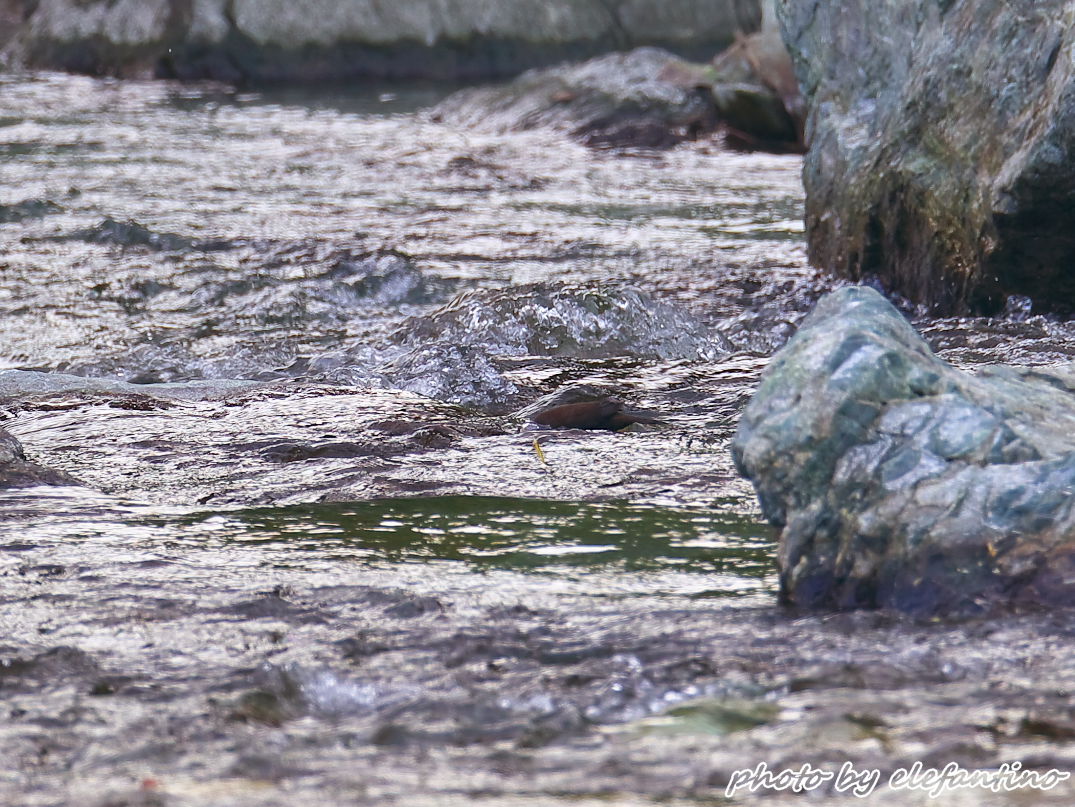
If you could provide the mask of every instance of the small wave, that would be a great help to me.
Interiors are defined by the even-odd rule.
[[[416,694],[412,687],[392,688],[342,677],[330,670],[322,668],[307,668],[295,662],[284,665],[264,664],[258,671],[257,678],[261,689],[279,699],[293,711],[329,719],[371,712],[383,708],[400,704]]]
[[[517,387],[503,376],[493,357],[479,346],[455,344],[449,341],[438,341],[417,346],[408,352],[382,366],[381,370],[395,386],[433,399],[483,408],[497,407],[517,392]]]
[[[444,283],[426,277],[410,258],[398,252],[376,253],[358,256],[345,252],[330,259],[328,269],[305,279],[276,282],[245,294],[233,313],[270,325],[299,325],[309,320],[345,322],[353,316],[356,309],[389,308],[398,306],[428,304],[445,296]]]
[[[243,243],[238,268],[198,263],[162,283],[151,277],[108,277],[92,288],[93,299],[119,306],[141,332],[122,344],[104,346],[93,355],[54,367],[59,371],[81,376],[101,376],[142,384],[221,378],[265,380],[303,375],[335,383],[379,383],[374,368],[388,357],[376,347],[366,324],[379,318],[397,322],[412,308],[445,299],[452,282],[429,277],[405,254],[389,250],[362,252],[346,248],[328,250],[299,241]]]
[[[535,284],[504,289],[469,291],[429,315],[410,318],[397,332],[394,340],[408,351],[380,368],[392,384],[440,400],[485,408],[503,404],[518,391],[501,366],[521,357],[563,357],[575,359],[713,360],[730,353],[732,344],[688,313],[632,287],[599,288],[566,284]]]
[[[63,208],[49,200],[41,199],[27,199],[10,205],[0,205],[0,224],[19,222],[27,219],[42,218],[47,215],[62,212]]]
[[[630,286],[598,288],[577,285],[533,284],[491,291],[481,290],[466,292],[430,315],[413,318],[401,328],[399,342],[410,345],[436,342],[480,347],[494,356],[557,356],[584,359],[624,357],[655,360],[713,360],[729,353],[732,345],[688,313]]]
[[[68,374],[9,369],[0,371],[0,397],[10,398],[55,393],[105,393],[151,395],[182,400],[203,400],[252,385],[256,382],[224,379],[178,383],[136,384],[123,381],[98,378],[91,378]]]
[[[177,251],[182,252],[194,250],[205,252],[230,249],[234,244],[227,240],[198,240],[176,234],[156,232],[135,221],[131,220],[121,222],[110,218],[105,218],[98,224],[92,227],[76,231],[69,236],[70,239],[85,241],[91,243],[115,245],[123,247],[145,247],[155,251],[168,252]]]

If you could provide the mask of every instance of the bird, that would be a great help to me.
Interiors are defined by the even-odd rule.
[[[624,410],[624,404],[616,398],[606,397],[600,399],[560,405],[539,411],[530,417],[534,423],[556,429],[606,430],[616,431],[633,424],[661,424],[660,420]]]

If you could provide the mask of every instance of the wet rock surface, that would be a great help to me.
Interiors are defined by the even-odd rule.
[[[0,428],[0,489],[44,485],[72,485],[79,484],[73,477],[61,471],[52,470],[27,460],[23,447],[12,435]]]
[[[786,53],[774,30],[742,39],[710,65],[689,63],[667,51],[651,47],[610,54],[581,63],[531,71],[501,86],[466,88],[448,97],[432,111],[435,119],[494,132],[521,131],[545,126],[562,132],[590,147],[611,149],[666,149],[682,142],[707,137],[720,129],[736,147],[782,152],[801,150],[801,123],[795,119],[798,95]]]
[[[690,81],[679,82],[668,75],[673,71],[686,72],[689,68],[674,55],[651,47],[624,53],[609,54],[584,63],[532,71],[501,87],[465,89],[442,102],[433,114],[456,125],[486,127],[493,131],[524,130],[542,126],[561,129],[587,145],[607,147],[666,148],[711,132],[719,122],[711,93],[704,87],[694,87]]]
[[[781,529],[781,583],[784,600],[806,607],[887,607],[920,612],[980,610],[997,603],[1072,606],[1072,505],[1075,410],[1071,365],[1048,368],[987,367],[970,376],[938,359],[902,316],[874,290],[859,287],[840,290],[822,299],[793,339],[777,354],[739,425],[733,449],[738,468],[753,481],[766,516]]]
[[[805,163],[807,241],[812,263],[854,280],[875,278],[887,289],[939,313],[997,313],[1013,295],[1031,299],[1037,311],[1075,311],[1075,285],[1070,268],[1075,251],[1071,213],[1075,182],[1073,170],[1073,30],[1069,2],[873,3],[826,5],[797,0],[778,4],[788,44],[810,109],[807,139],[812,146]]]
[[[450,3],[415,0],[384,4],[359,0],[308,2],[299,11],[292,3],[273,0],[222,0],[130,2],[50,0],[23,7],[13,6],[0,27],[0,54],[16,65],[110,75],[147,76],[248,82],[345,80],[357,77],[459,79],[511,75],[533,66],[651,43],[706,57],[743,31],[756,29],[760,15],[757,0],[618,0],[562,0],[503,3],[492,0],[454,0]]]
[[[625,410],[623,402],[610,396],[594,400],[585,400],[574,403],[567,403],[540,409],[531,416],[531,420],[536,424],[556,429],[571,429],[618,431],[634,425],[660,425],[661,421],[654,417],[631,411]]]

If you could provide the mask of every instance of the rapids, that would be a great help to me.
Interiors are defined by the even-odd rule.
[[[712,142],[687,143],[665,153],[594,151],[541,131],[494,136],[438,124],[423,111],[450,89],[431,85],[352,90],[239,92],[225,87],[0,74],[0,420],[35,461],[69,472],[85,486],[0,492],[0,686],[7,718],[0,722],[0,802],[24,805],[361,803],[541,805],[717,803],[735,768],[857,765],[890,771],[918,760],[982,769],[1011,759],[1070,770],[1075,678],[1070,623],[1058,614],[1014,614],[1000,621],[924,625],[887,614],[790,615],[775,606],[775,542],[726,447],[767,359],[831,283],[805,264],[799,157],[733,153]],[[915,320],[945,357],[967,367],[987,362],[1045,363],[1069,356],[1073,327],[1017,307],[998,320]],[[526,406],[574,386],[614,395],[666,422],[621,433],[549,432],[526,425]],[[950,804],[1025,804],[1026,794],[955,793]],[[887,804],[922,804],[913,791],[879,792]],[[1068,786],[1030,797],[1067,805]]]

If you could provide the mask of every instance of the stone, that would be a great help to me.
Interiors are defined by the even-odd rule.
[[[875,277],[882,287],[938,314],[1002,311],[1009,296],[1030,298],[1036,311],[1075,312],[1075,58],[1075,2],[1063,0],[971,0],[961,3],[914,0],[907,2],[779,0],[778,13],[808,107],[807,140],[810,146],[803,173],[806,196],[806,231],[811,262],[855,282]]]
[[[805,106],[791,60],[772,10],[772,4],[764,4],[761,28],[754,33],[737,36],[733,45],[713,58],[711,85],[717,109],[731,144],[749,148],[763,148],[773,151],[804,152]]]
[[[542,127],[558,129],[587,144],[597,146],[663,148],[714,130],[718,122],[712,95],[679,58],[667,51],[646,47],[623,53],[612,53],[584,62],[530,71],[506,85],[465,89],[450,96],[434,110],[434,117],[462,127],[479,127],[488,131],[518,131]]]
[[[450,96],[435,108],[432,117],[458,126],[494,132],[521,131],[542,127],[559,130],[587,145],[602,148],[666,148],[723,130],[735,146],[780,151],[800,151],[802,123],[789,112],[780,90],[769,84],[780,85],[780,71],[773,64],[753,58],[764,49],[757,43],[772,39],[760,35],[743,38],[726,51],[714,65],[695,64],[662,49],[649,47],[603,55],[588,61],[529,71],[508,84],[464,89]]]
[[[30,487],[40,485],[65,486],[82,484],[66,473],[50,469],[28,461],[21,445],[18,440],[4,430],[0,428],[0,489]]]
[[[884,607],[921,614],[964,613],[1020,604],[1075,606],[1075,365],[1041,368],[990,367],[970,375],[937,358],[909,324],[878,292],[867,287],[846,287],[824,297],[788,344],[774,357],[739,424],[732,452],[738,471],[753,482],[765,516],[780,530],[778,561],[782,601],[805,608]]]
[[[596,400],[563,404],[540,410],[529,418],[536,424],[555,429],[571,429],[617,431],[636,424],[651,425],[661,425],[660,420],[643,414],[625,410],[623,402],[610,396]]]

